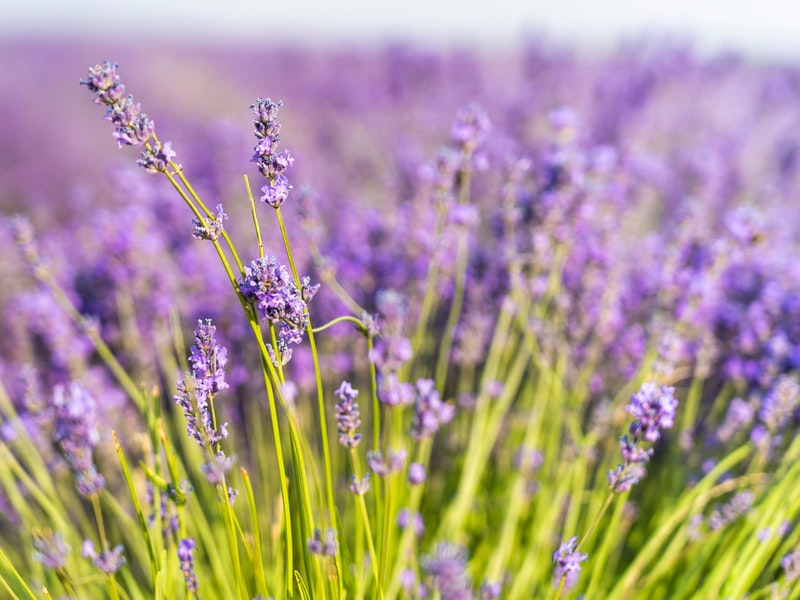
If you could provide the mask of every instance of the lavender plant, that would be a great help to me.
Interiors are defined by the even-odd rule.
[[[93,66],[83,84],[105,110],[119,148],[139,147],[138,173],[114,174],[115,207],[94,206],[72,232],[37,235],[24,216],[9,222],[28,276],[5,300],[10,330],[0,365],[0,585],[15,598],[595,598],[800,597],[797,575],[798,398],[797,246],[783,205],[755,202],[748,157],[760,156],[747,136],[724,144],[715,135],[743,117],[714,110],[717,128],[696,126],[708,115],[695,105],[674,118],[674,95],[712,86],[764,126],[765,104],[790,120],[794,95],[784,72],[759,78],[735,64],[694,63],[679,53],[611,56],[591,73],[573,59],[529,47],[512,85],[468,88],[471,61],[388,50],[369,89],[327,68],[293,96],[327,99],[315,106],[316,130],[298,128],[297,103],[259,98],[251,107],[260,195],[223,181],[224,144],[176,134],[174,148],[154,122],[128,93],[114,62]],[[795,188],[789,140],[763,126],[759,144],[784,144],[780,167],[763,158],[772,195],[790,197]],[[372,105],[380,108],[376,123],[420,98],[420,107],[380,152],[369,152]],[[316,164],[296,148],[311,134],[327,158]],[[429,104],[437,96],[455,117],[449,127]],[[308,175],[324,184],[313,193],[293,183]],[[192,344],[184,345],[185,325],[195,323]],[[236,134],[231,156],[247,146]],[[284,135],[295,152],[279,149]]]

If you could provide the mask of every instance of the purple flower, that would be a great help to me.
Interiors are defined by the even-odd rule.
[[[483,142],[491,129],[491,125],[488,116],[483,108],[474,103],[470,103],[460,108],[456,115],[456,119],[451,129],[450,135],[453,142],[458,146],[468,151],[472,151]]]
[[[261,188],[262,194],[260,200],[268,204],[274,208],[278,208],[287,198],[290,191],[294,188],[288,183],[288,179],[283,175],[277,175]]]
[[[577,551],[578,536],[574,536],[568,541],[561,544],[559,548],[553,553],[554,573],[556,581],[556,586],[558,586],[563,577],[566,589],[572,588],[577,581],[577,578],[581,570],[581,562],[588,560],[588,555]]]
[[[152,148],[148,148],[143,151],[139,160],[137,160],[137,165],[143,167],[147,172],[151,173],[166,172],[169,165],[174,159],[177,154],[172,149],[171,142],[167,141],[163,145],[159,142],[154,143]]]
[[[411,512],[408,508],[403,508],[398,513],[397,520],[397,524],[400,529],[405,529],[411,525],[416,536],[419,537],[423,534],[425,530],[423,518],[419,512]]]
[[[277,349],[280,355],[291,344],[300,343],[308,322],[307,313],[307,304],[314,296],[319,288],[319,284],[311,286],[309,277],[303,277],[300,290],[284,265],[278,265],[274,257],[263,257],[252,261],[246,268],[243,279],[239,284],[239,289],[245,299],[253,302],[259,315],[270,323],[280,327],[279,337],[286,346]]]
[[[34,559],[42,564],[46,567],[54,570],[63,568],[66,564],[70,548],[64,540],[64,536],[62,532],[53,533],[50,529],[42,532],[34,533],[34,538],[33,543],[35,550],[34,555]]]
[[[800,399],[800,387],[796,378],[787,375],[783,375],[778,377],[772,389],[765,395],[758,413],[759,419],[766,427],[773,434],[784,427],[793,418]]]
[[[229,457],[220,451],[214,455],[214,457],[200,467],[201,471],[205,476],[208,482],[213,485],[219,485],[223,484],[225,480],[225,476],[232,468],[235,457]]]
[[[191,348],[189,360],[193,372],[184,380],[179,382],[174,400],[183,409],[187,422],[187,433],[201,446],[213,447],[227,437],[226,423],[217,428],[213,414],[213,402],[219,393],[229,387],[225,380],[224,368],[227,363],[227,349],[216,343],[215,336],[216,328],[208,318],[206,321],[198,320],[195,332],[195,342]]]
[[[442,600],[471,600],[475,597],[470,587],[470,583],[466,571],[466,557],[463,549],[447,543],[442,543],[437,546],[434,555],[423,558],[422,567],[426,574],[432,578],[434,588],[438,590]]]
[[[89,77],[79,82],[96,95],[95,102],[107,106],[105,119],[113,123],[115,127],[114,136],[120,148],[124,145],[146,146],[137,164],[150,173],[164,172],[176,156],[169,142],[162,143],[155,138],[155,124],[147,115],[141,112],[141,104],[135,103],[132,95],[123,98],[125,88],[117,72],[117,63],[106,62],[89,68]]]
[[[639,480],[634,473],[631,472],[630,469],[625,469],[625,465],[617,465],[616,469],[612,470],[608,472],[608,487],[620,494],[626,492],[639,482]]]
[[[411,436],[418,441],[433,436],[441,426],[451,421],[455,413],[454,407],[441,401],[439,394],[434,388],[434,381],[429,379],[419,379],[416,385],[416,396],[415,411],[411,429]]]
[[[338,543],[336,539],[336,532],[333,528],[326,531],[324,541],[322,538],[322,533],[319,529],[315,529],[313,538],[308,540],[307,544],[309,551],[313,554],[320,556],[335,556],[338,548]]]
[[[116,573],[125,563],[125,559],[122,555],[123,549],[123,545],[118,545],[111,550],[103,550],[98,555],[92,540],[86,539],[82,545],[82,555],[87,558],[90,558],[95,566],[105,573],[110,574]]]
[[[356,431],[361,424],[358,404],[355,400],[358,395],[358,390],[353,389],[349,382],[343,381],[340,386],[334,393],[339,400],[335,406],[338,428],[339,440],[342,445],[347,448],[353,448],[357,446],[362,436]]]
[[[660,430],[673,428],[678,402],[674,395],[674,387],[661,385],[660,390],[655,383],[645,381],[637,393],[632,396],[630,402],[625,408],[636,420],[631,426],[630,432],[636,437],[640,437],[649,442],[657,442],[660,438]]]
[[[228,220],[228,216],[223,210],[223,204],[217,204],[217,216],[213,218],[209,217],[203,217],[202,223],[200,219],[194,218],[192,222],[194,227],[193,238],[213,241],[218,239],[224,229],[224,225],[223,221]]]
[[[113,105],[119,102],[123,96],[125,88],[117,72],[118,64],[106,61],[101,65],[99,64],[89,68],[89,75],[87,79],[79,81],[81,85],[86,85],[91,92],[97,95],[94,102],[100,104]]]
[[[418,485],[422,483],[426,480],[426,471],[424,465],[415,462],[409,465],[408,474],[408,481],[413,485]]]
[[[724,443],[728,441],[734,436],[736,432],[751,424],[755,414],[755,410],[751,403],[747,402],[740,398],[733,398],[730,403],[724,420],[717,430],[716,434],[718,440]]]
[[[259,141],[255,147],[252,162],[256,163],[261,174],[267,179],[267,183],[262,187],[263,194],[260,200],[277,209],[287,199],[289,192],[293,189],[284,173],[293,163],[294,159],[288,150],[279,153],[275,151],[279,140],[280,123],[277,122],[277,112],[282,102],[275,103],[268,99],[258,98],[257,102],[250,107],[254,112],[255,134]]]
[[[799,579],[800,579],[800,549],[796,549],[792,552],[787,554],[781,559],[780,563],[786,575],[786,582],[791,583]]]
[[[366,473],[363,478],[359,481],[355,476],[352,476],[350,485],[349,490],[354,494],[358,496],[363,496],[370,489],[369,478],[370,474]]]
[[[386,476],[399,471],[405,467],[407,454],[405,450],[402,449],[397,451],[389,451],[388,455],[388,459],[384,458],[383,453],[377,450],[367,452],[366,460],[369,467],[377,476]]]
[[[93,449],[99,442],[97,406],[94,400],[78,382],[73,382],[67,386],[59,385],[54,389],[53,401],[54,413],[54,440],[76,478],[76,487],[82,495],[89,496],[102,490],[105,485],[105,480],[97,471],[93,461]]]
[[[197,592],[197,578],[195,568],[194,552],[196,545],[193,538],[181,538],[178,544],[177,552],[180,562],[180,567],[183,574],[188,592],[193,594]]]
[[[502,590],[502,586],[501,582],[493,582],[485,581],[481,586],[480,593],[481,591],[481,600],[495,600],[501,597]]]

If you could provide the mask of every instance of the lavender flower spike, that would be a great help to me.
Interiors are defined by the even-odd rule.
[[[120,148],[124,145],[145,146],[137,165],[151,173],[166,172],[170,163],[174,160],[176,153],[172,150],[170,142],[161,143],[155,136],[155,124],[146,114],[141,112],[141,104],[135,103],[132,95],[123,98],[125,87],[117,72],[117,63],[106,62],[89,68],[89,77],[79,82],[97,96],[94,101],[107,107],[105,119],[112,122],[115,127],[114,136]]]
[[[196,545],[193,538],[182,538],[179,542],[177,552],[180,562],[181,571],[182,571],[188,592],[194,594],[197,592],[197,576],[195,570],[194,552]]]
[[[319,284],[311,285],[309,277],[302,278],[300,290],[284,265],[278,265],[274,257],[263,257],[252,261],[245,269],[244,279],[239,283],[239,289],[245,300],[252,301],[260,316],[270,323],[280,327],[277,351],[281,354],[279,362],[284,365],[290,358],[289,344],[299,344],[308,323],[307,304],[314,296],[319,288]]]
[[[198,320],[195,334],[195,341],[189,358],[192,370],[187,379],[178,383],[177,393],[174,397],[175,401],[184,411],[187,421],[187,433],[201,446],[213,446],[228,436],[225,423],[217,430],[212,414],[212,402],[219,393],[228,388],[225,378],[224,368],[227,363],[227,350],[216,343],[214,336],[216,329],[209,319],[205,321]]]
[[[631,426],[631,433],[636,437],[640,432],[642,438],[646,441],[654,443],[660,439],[660,430],[673,428],[678,402],[674,395],[674,387],[668,386],[661,386],[659,390],[654,382],[644,382],[637,393],[632,396],[630,402],[625,408],[636,420]]]
[[[105,480],[98,472],[93,461],[93,450],[100,440],[96,402],[79,383],[74,382],[67,386],[58,385],[54,390],[53,401],[54,413],[54,441],[58,446],[63,456],[76,478],[76,487],[81,494],[87,497],[100,492],[105,486]]]
[[[340,386],[334,393],[339,400],[335,405],[335,409],[338,426],[339,440],[342,445],[347,448],[353,448],[358,445],[362,436],[356,431],[361,424],[358,404],[355,400],[358,395],[358,390],[353,389],[349,382],[343,381]]]
[[[66,543],[62,532],[54,532],[50,530],[41,532],[35,532],[33,543],[35,550],[34,555],[34,559],[50,569],[56,570],[65,567],[70,548]]]
[[[437,546],[435,555],[427,557],[423,560],[423,569],[433,580],[435,589],[439,591],[442,600],[473,600],[475,597],[470,587],[470,583],[466,571],[466,557],[463,549],[447,543],[443,543]]]
[[[557,586],[564,577],[566,590],[572,588],[577,581],[577,578],[581,570],[581,562],[588,560],[588,554],[577,552],[577,545],[578,539],[576,535],[566,542],[562,543],[557,550],[553,553],[554,573]]]
[[[294,159],[288,150],[277,152],[276,148],[280,138],[279,133],[281,125],[277,120],[278,108],[283,105],[280,101],[276,103],[269,99],[258,98],[256,104],[250,106],[254,113],[255,134],[259,141],[255,147],[252,162],[256,163],[261,173],[267,180],[267,184],[262,187],[263,194],[261,200],[276,209],[285,201],[289,193],[293,189],[284,173],[293,164]]]
[[[123,545],[117,545],[111,550],[103,550],[98,554],[92,541],[87,538],[82,545],[82,553],[84,557],[91,559],[94,565],[106,574],[112,574],[117,572],[126,562],[125,558],[122,555],[123,549]]]

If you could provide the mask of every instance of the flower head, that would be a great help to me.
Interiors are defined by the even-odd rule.
[[[65,567],[70,548],[66,543],[62,532],[54,532],[50,530],[34,533],[34,538],[33,543],[35,550],[34,555],[34,559],[50,569],[56,570]]]
[[[117,72],[118,64],[106,61],[102,63],[89,68],[89,75],[87,79],[79,81],[81,85],[86,85],[91,92],[97,95],[94,102],[99,104],[112,105],[120,101],[123,96],[125,88]]]
[[[196,593],[197,589],[197,576],[195,570],[194,552],[196,545],[193,538],[181,538],[178,544],[177,553],[180,561],[180,565],[186,585],[187,590],[191,593]]]
[[[228,219],[228,215],[224,212],[222,204],[217,204],[217,217],[203,217],[202,221],[195,217],[192,222],[194,227],[192,236],[197,239],[202,239],[214,241],[218,239],[224,228],[224,221]]]
[[[93,460],[93,450],[100,440],[96,402],[88,392],[76,381],[67,386],[61,385],[56,386],[53,396],[54,416],[54,441],[76,477],[76,487],[82,495],[89,496],[102,490],[105,486],[105,480],[98,472]]]
[[[155,124],[141,109],[140,104],[135,102],[132,95],[124,96],[125,87],[117,71],[118,63],[106,62],[89,68],[89,77],[79,82],[96,95],[95,102],[107,106],[105,119],[113,123],[115,127],[114,136],[120,148],[124,145],[141,146],[145,147],[137,164],[150,173],[165,172],[177,154],[172,150],[170,142],[161,143],[155,136]]]
[[[260,316],[269,322],[280,327],[279,338],[287,345],[300,343],[308,322],[307,313],[307,304],[314,296],[319,288],[319,284],[312,286],[308,277],[303,278],[300,289],[284,265],[278,265],[275,258],[263,257],[252,261],[245,269],[244,279],[239,283],[239,289],[246,300],[253,301]]]
[[[226,381],[224,368],[227,363],[227,349],[216,343],[215,336],[216,328],[209,319],[204,321],[198,320],[195,332],[195,342],[190,351],[189,361],[193,371],[184,380],[178,383],[175,401],[184,411],[187,422],[187,433],[201,446],[213,446],[227,437],[226,423],[217,428],[214,420],[212,406],[213,401],[219,393],[229,387]]]
[[[442,600],[472,600],[474,597],[466,571],[466,555],[462,548],[446,543],[441,543],[437,547],[434,555],[423,558],[422,568],[433,580],[434,588],[438,590]]]
[[[453,405],[442,402],[438,393],[434,388],[434,380],[426,379],[419,379],[416,385],[416,394],[415,411],[411,429],[411,436],[418,441],[433,436],[441,426],[449,422],[453,419],[455,412]]]
[[[262,187],[263,194],[260,200],[277,209],[288,197],[289,192],[293,189],[284,173],[293,164],[294,159],[288,149],[281,152],[276,151],[277,145],[280,138],[279,133],[281,126],[277,119],[277,111],[283,105],[280,101],[276,103],[269,99],[258,98],[257,102],[250,107],[254,113],[255,134],[259,141],[255,147],[252,162],[256,163],[262,175],[267,179],[267,183]]]
[[[554,573],[556,581],[560,582],[563,577],[565,580],[565,587],[568,589],[574,586],[581,569],[581,563],[588,559],[588,554],[577,552],[577,545],[578,539],[576,535],[566,542],[562,543],[557,550],[553,553]]]
[[[117,545],[111,550],[104,550],[99,553],[96,550],[92,540],[86,539],[82,545],[82,555],[87,558],[90,558],[95,566],[105,573],[110,574],[116,573],[125,563],[125,559],[122,555],[123,549],[123,545]]]
[[[336,538],[336,532],[333,528],[327,530],[323,539],[321,530],[315,529],[313,538],[308,540],[307,544],[309,551],[313,554],[321,556],[335,556],[338,549],[338,542]]]
[[[662,385],[659,389],[654,382],[644,382],[637,393],[632,396],[630,402],[625,408],[636,420],[631,426],[631,433],[637,437],[641,436],[646,442],[657,442],[660,438],[660,430],[673,428],[678,402],[674,395],[674,387]]]
[[[334,393],[339,400],[335,405],[335,409],[338,426],[339,440],[341,444],[347,448],[353,448],[360,442],[362,435],[356,431],[361,424],[358,404],[355,400],[358,395],[358,390],[353,389],[349,382],[343,381],[340,386]]]

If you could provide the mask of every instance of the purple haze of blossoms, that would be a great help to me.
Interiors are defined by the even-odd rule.
[[[288,196],[289,192],[293,189],[284,173],[294,160],[289,151],[275,152],[280,137],[279,133],[281,125],[277,120],[278,109],[284,104],[280,101],[276,103],[269,99],[258,98],[256,104],[250,106],[254,113],[255,135],[259,141],[255,147],[252,162],[256,163],[261,173],[267,180],[267,184],[262,187],[263,194],[261,200],[274,208],[279,208]]]
[[[54,390],[53,401],[54,413],[54,440],[76,478],[76,487],[79,493],[87,497],[99,492],[105,487],[105,479],[98,472],[93,460],[93,450],[100,440],[96,402],[78,382],[72,382],[68,386],[58,385]]]
[[[120,148],[124,145],[141,146],[146,147],[137,163],[150,173],[165,172],[176,155],[171,146],[171,142],[160,143],[155,136],[155,124],[146,114],[141,112],[141,105],[134,102],[132,94],[123,99],[125,87],[117,72],[118,64],[107,61],[89,68],[89,77],[79,82],[97,96],[93,102],[107,106],[105,119],[111,121],[115,127],[114,135]]]
[[[215,337],[216,328],[209,319],[204,321],[198,320],[195,332],[195,342],[191,349],[189,359],[192,371],[187,379],[179,382],[174,400],[183,409],[187,422],[187,433],[201,446],[213,447],[227,437],[226,423],[217,429],[214,419],[212,405],[214,398],[222,391],[228,388],[225,378],[224,368],[227,363],[227,349],[216,344]]]

